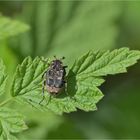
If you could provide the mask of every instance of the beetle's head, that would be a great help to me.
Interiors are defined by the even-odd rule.
[[[58,66],[62,65],[62,61],[61,61],[57,59],[58,60],[53,60],[52,63],[52,65],[57,66],[58,64]]]
[[[64,57],[60,58],[62,59],[57,59],[56,56],[54,56],[55,60],[53,60],[51,64],[52,68],[59,70],[60,69],[63,67],[63,63],[62,60],[66,58]]]
[[[57,59],[55,60],[53,60],[51,66],[52,64],[52,68],[57,69],[58,69],[59,71],[60,67],[61,69],[63,64],[61,60]]]

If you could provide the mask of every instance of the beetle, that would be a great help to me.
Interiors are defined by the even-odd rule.
[[[42,76],[43,80],[44,78],[42,91],[43,95],[43,99],[42,99],[39,104],[43,101],[45,97],[44,96],[45,88],[50,95],[50,99],[53,94],[54,96],[61,92],[65,87],[66,80],[65,82],[66,70],[67,66],[64,66],[62,61],[64,58],[63,56],[61,59],[57,59],[54,55],[55,59],[50,62],[49,67],[43,74]]]

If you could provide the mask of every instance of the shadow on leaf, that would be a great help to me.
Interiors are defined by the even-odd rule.
[[[76,78],[76,74],[71,70],[70,70],[67,77],[67,92],[70,96],[74,96],[76,93],[77,89]]]

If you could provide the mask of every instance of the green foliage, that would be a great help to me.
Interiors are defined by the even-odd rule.
[[[0,40],[3,39],[7,38],[8,37],[14,36],[20,33],[27,31],[29,28],[29,26],[21,22],[14,20],[11,19],[3,16],[0,16]]]
[[[91,87],[84,87],[84,83],[83,86],[79,86],[77,87],[81,87],[77,89],[75,96],[74,94],[74,99],[68,96],[63,98],[62,97],[58,98],[52,98],[48,105],[46,107],[44,102],[43,106],[38,103],[42,100],[42,85],[43,81],[42,76],[45,70],[47,69],[48,65],[41,61],[42,60],[38,57],[33,60],[29,57],[25,59],[22,64],[18,66],[15,74],[14,79],[12,86],[11,93],[13,97],[16,97],[16,100],[21,103],[27,103],[33,106],[38,109],[45,110],[48,108],[49,109],[58,114],[63,114],[61,113],[66,112],[68,113],[74,111],[76,111],[76,108],[79,108],[85,110],[85,111],[94,110],[96,109],[95,102],[96,104],[101,97],[102,97],[102,93],[95,87],[94,89]],[[46,94],[46,99],[49,100],[49,94]],[[71,91],[71,92],[75,92],[73,88]],[[97,82],[98,80],[99,79],[95,80]],[[77,82],[77,84],[81,84],[79,83]],[[72,80],[69,81],[72,82]],[[70,86],[72,85],[67,85]],[[69,86],[68,89],[69,91]]]
[[[28,123],[28,127],[30,128],[26,131],[22,131],[24,132],[18,134],[18,138],[19,136],[20,140],[31,139],[44,139],[44,137],[46,134],[47,136],[49,132],[54,130],[54,125],[56,129],[63,121],[65,116],[55,115],[49,111],[47,111],[45,112],[32,109],[30,108],[29,110],[29,105],[27,105],[23,104],[23,105],[19,107],[21,108],[22,106],[22,110],[24,114],[24,116],[26,116],[25,122],[26,120]],[[31,133],[33,132],[34,134]]]
[[[13,135],[11,134],[16,133],[17,133],[22,131],[26,129],[27,129],[27,127],[24,122],[23,120],[23,116],[15,111],[12,110],[4,107],[0,107],[0,139],[3,140],[14,140],[17,138]]]
[[[139,117],[140,111],[139,106],[139,102],[138,102],[140,97],[139,90],[139,82],[136,82],[139,80],[140,72],[139,74],[135,74],[133,75],[130,70],[130,72],[131,76],[125,82],[121,79],[117,80],[117,82],[115,85],[113,83],[112,88],[107,89],[106,93],[110,96],[106,96],[101,105],[100,104],[100,109],[95,113],[89,113],[86,116],[84,112],[79,113],[74,119],[75,124],[76,122],[76,127],[77,127],[85,134],[88,139],[102,139],[106,138],[107,139],[118,138],[123,137],[127,139],[135,138],[139,137],[139,125],[138,125],[140,122]],[[113,81],[109,81],[112,82],[116,82],[114,77]],[[88,118],[86,121],[84,115]],[[79,117],[79,116],[83,116],[84,117]],[[117,125],[116,122],[115,122],[117,119]],[[85,130],[89,129],[88,130],[88,131]],[[131,129],[133,128],[134,130]],[[55,130],[58,131],[60,130]]]
[[[37,57],[33,60],[29,57],[26,58],[21,65],[18,66],[15,74],[13,83],[11,91],[12,96],[16,98],[20,103],[27,103],[33,106],[38,109],[44,110],[48,109],[58,114],[62,114],[64,112],[68,113],[74,111],[78,108],[85,111],[91,111],[96,110],[96,105],[103,95],[98,86],[100,86],[104,81],[101,76],[105,76],[108,74],[115,74],[125,72],[127,67],[132,65],[137,62],[138,59],[140,59],[140,51],[130,51],[126,48],[122,48],[117,50],[104,52],[100,51],[90,51],[75,61],[67,76],[67,86],[64,94],[62,93],[57,97],[52,97],[49,104],[45,105],[45,100],[41,106],[39,103],[42,98],[42,85],[43,81],[42,76],[44,72],[48,67],[48,63],[46,64],[40,59],[42,58]],[[46,103],[50,99],[49,93],[46,93]]]
[[[117,50],[115,50],[111,52],[109,51],[101,52],[103,51],[98,51],[90,53],[90,52],[81,58],[77,63],[82,66],[79,67],[75,66],[74,69],[74,73],[77,73],[79,78],[81,78],[81,79],[93,76],[97,77],[101,76],[105,76],[109,74],[113,74],[122,73],[126,72],[126,69],[127,67],[132,65],[135,64],[140,57],[140,51],[129,51],[129,49],[127,48],[122,48]]]
[[[63,1],[57,4],[55,8],[59,8],[62,10],[58,10],[56,21],[53,27],[57,32],[54,32],[53,37],[53,39],[49,47],[48,45],[49,51],[47,54],[51,55],[54,53],[60,55],[62,54],[62,50],[73,62],[76,57],[78,52],[79,55],[81,55],[89,50],[94,49],[106,49],[113,48],[115,39],[117,37],[118,33],[117,27],[114,23],[115,20],[117,20],[121,12],[121,5],[118,6],[118,3],[108,2],[88,1],[82,1],[75,3],[75,1],[69,2],[63,2]],[[70,8],[66,10],[66,6]],[[53,11],[53,12],[55,16],[55,11]]]
[[[79,129],[75,127],[74,126],[75,122],[74,122],[70,119],[66,118],[63,123],[61,123],[59,127],[55,130],[53,130],[53,131],[49,133],[48,138],[49,139],[69,139],[67,138],[74,139],[86,139],[86,137],[85,137],[83,132],[79,131]],[[63,129],[64,128],[66,129]]]
[[[41,59],[42,58],[37,57],[33,60],[32,61],[31,57],[26,57],[22,64],[17,67],[14,78],[12,85],[11,91],[11,95],[14,97],[18,97],[16,99],[20,102],[26,102],[39,109],[43,109],[42,108],[39,104],[42,98],[41,94],[42,92],[42,75],[44,71],[48,66],[48,65],[44,63]]]
[[[30,31],[19,36],[21,38],[12,38],[13,43],[6,43],[10,40],[0,40],[0,55],[5,63],[8,76],[5,92],[0,99],[2,101],[9,96],[9,88],[12,82],[13,73],[18,62],[23,60],[28,55],[34,58],[37,56],[44,56],[48,58],[54,55],[58,57],[66,56],[66,63],[70,66],[73,64],[74,60],[82,54],[89,50],[106,49],[111,49],[120,46],[128,46],[132,49],[139,49],[140,45],[139,37],[140,35],[139,20],[140,4],[137,2],[95,1],[26,1],[0,1],[0,11],[3,15],[7,15],[15,19],[22,19],[32,27]],[[123,74],[116,76],[109,75],[105,84],[101,88],[106,95],[103,101],[98,105],[99,111],[87,113],[83,111],[79,111],[61,116],[51,114],[47,111],[41,112],[39,110],[35,110],[31,107],[29,105],[13,103],[8,106],[21,111],[26,116],[26,120],[30,129],[16,135],[20,140],[31,139],[45,139],[58,138],[62,139],[65,138],[69,139],[73,138],[96,139],[106,138],[110,139],[115,138],[140,138],[139,128],[140,120],[139,118],[140,114],[139,108],[140,104],[139,99],[140,87],[139,89],[140,77],[140,67],[138,65],[129,70],[129,74]],[[95,89],[101,85],[104,81],[105,77],[100,77],[109,74],[115,74],[117,70],[121,72],[126,71],[125,66],[121,66],[123,59],[121,61],[118,65],[116,70],[115,66],[109,65],[103,65],[103,69],[97,66],[98,63],[96,58],[97,63],[93,66],[93,70],[97,67],[97,71],[91,74],[89,69],[86,71],[86,65],[92,65],[92,62],[81,67],[77,74],[74,69],[78,69],[76,67],[68,72],[67,81],[68,82],[67,91],[72,97],[76,96],[77,90],[85,92],[86,89],[81,89],[87,87],[87,91],[92,92],[88,87],[91,87]],[[26,93],[24,95],[16,96],[13,94],[15,101],[27,103],[30,94]],[[40,88],[37,94],[39,94],[39,102],[42,98],[42,87],[40,83]],[[62,98],[61,95],[55,97],[59,104],[59,99],[63,99],[67,96],[64,93]],[[45,101],[44,101],[41,106],[36,106],[40,109],[46,110]],[[52,110],[61,110],[61,107],[51,105],[49,108],[55,108]],[[57,123],[60,118],[62,122],[66,119],[65,124]],[[2,126],[0,122],[0,135],[2,132]],[[15,137],[10,135],[10,140],[16,139]],[[23,101],[25,95],[29,96]],[[46,99],[48,99],[48,93],[46,93]],[[1,30],[5,30],[4,26]],[[109,61],[107,57],[105,61]],[[120,90],[116,90],[117,86]],[[6,106],[2,102],[1,105]],[[133,64],[135,61],[131,60]],[[77,100],[82,98],[80,96]],[[12,44],[16,42],[18,44]]]
[[[23,120],[23,116],[18,113],[17,112],[7,108],[3,107],[5,104],[12,100],[11,98],[0,103],[0,139],[3,140],[16,140],[16,138],[14,135],[14,133],[17,133],[22,131],[26,129],[27,129],[27,127],[24,122]],[[24,32],[30,28],[25,24],[21,22],[15,20],[11,20],[11,19],[6,17],[0,16],[0,40],[4,39],[8,37],[16,35],[20,33]],[[3,63],[2,59],[0,59],[0,95],[1,95],[7,91],[6,86],[8,87],[7,82],[7,76],[5,72],[5,66]],[[5,44],[5,41],[1,41],[1,47],[5,47],[2,45]],[[7,59],[10,56],[6,56]],[[4,50],[4,48],[0,49],[3,50]]]
[[[0,95],[4,93],[5,89],[7,76],[6,77],[5,70],[5,65],[4,65],[2,60],[0,58]]]
[[[17,46],[17,48],[20,52],[20,56],[26,56],[32,54],[33,57],[42,55],[48,57],[52,56],[54,54],[58,56],[65,55],[67,56],[67,62],[71,63],[78,57],[77,54],[81,55],[89,50],[94,49],[103,48],[108,49],[113,48],[115,43],[115,39],[117,38],[118,34],[117,24],[114,22],[118,20],[121,13],[121,3],[112,2],[84,1],[41,1],[35,2],[25,2],[23,6],[22,17],[33,29],[26,33],[20,38],[20,42]]]

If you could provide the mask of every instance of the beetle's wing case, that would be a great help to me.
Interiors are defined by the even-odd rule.
[[[55,83],[54,79],[50,78],[47,78],[46,83],[47,85],[52,87],[52,85],[53,87]]]
[[[57,88],[62,88],[64,85],[64,83],[62,79],[60,79],[56,78],[54,81],[54,86]]]
[[[48,69],[47,72],[46,76],[48,77],[46,78],[51,77],[53,78],[55,74],[54,75],[54,70],[52,69]]]
[[[47,73],[46,74],[46,83],[47,85],[52,87],[53,85],[54,87],[54,71],[52,69],[48,69]]]
[[[63,83],[63,70],[58,70],[60,71],[56,71],[54,78],[54,86],[58,88],[62,88],[64,84]]]

